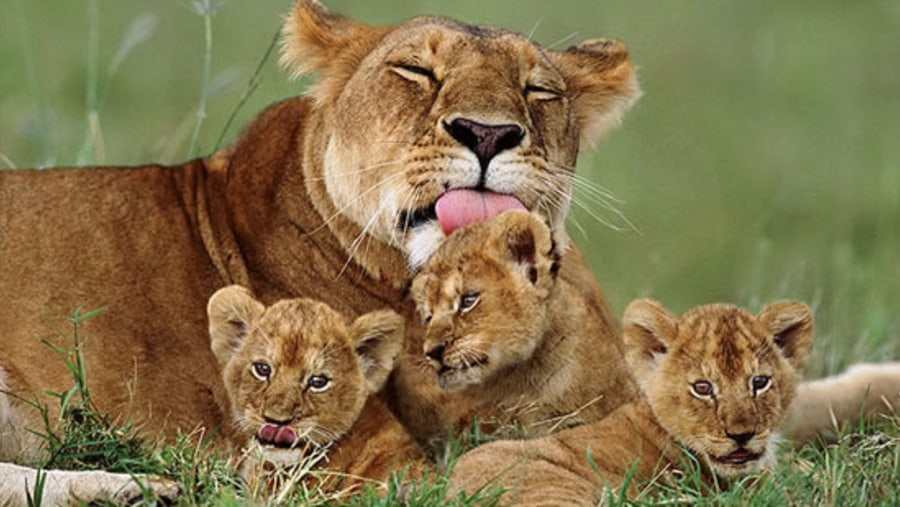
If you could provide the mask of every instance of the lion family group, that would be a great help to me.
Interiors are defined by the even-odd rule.
[[[676,316],[651,299],[633,301],[621,320],[611,315],[596,281],[564,230],[578,150],[594,146],[640,95],[633,66],[621,42],[596,38],[562,51],[546,49],[513,32],[426,16],[389,26],[370,26],[330,12],[315,0],[300,0],[285,19],[281,63],[296,75],[316,73],[316,82],[304,95],[274,104],[258,115],[229,148],[177,166],[102,167],[0,172],[0,324],[0,504],[26,505],[45,449],[33,430],[43,424],[35,404],[56,408],[44,392],[69,390],[72,376],[38,338],[68,347],[53,318],[85,304],[107,308],[81,325],[88,386],[95,402],[115,420],[133,422],[151,435],[204,434],[216,448],[233,453],[249,491],[277,488],[283,471],[315,463],[307,485],[352,494],[369,483],[379,489],[397,471],[410,489],[441,476],[422,449],[477,420],[489,430],[516,428],[522,439],[493,441],[463,454],[449,475],[451,493],[502,487],[503,503],[595,505],[631,477],[626,493],[638,496],[647,480],[666,481],[691,457],[703,479],[719,485],[773,466],[778,433],[801,443],[834,430],[833,424],[888,411],[900,392],[900,364],[857,365],[841,375],[802,383],[795,379],[813,343],[811,310],[799,302],[774,302],[755,314],[727,304],[703,305]],[[130,501],[148,494],[175,498],[180,486],[168,479],[97,471],[50,470],[45,474],[44,501],[53,504],[100,500]]]

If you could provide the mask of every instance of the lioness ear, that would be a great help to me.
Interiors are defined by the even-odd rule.
[[[537,264],[544,262],[552,263],[556,261],[551,234],[549,226],[544,223],[535,214],[522,210],[513,210],[504,212],[494,219],[496,226],[495,244],[501,251],[508,261],[514,264],[533,283],[537,282],[538,271]]]
[[[779,348],[784,356],[796,370],[802,368],[811,351],[813,332],[813,317],[810,308],[806,305],[798,302],[784,301],[768,305],[760,312],[757,318],[773,335],[775,343]]]
[[[619,123],[622,115],[641,95],[634,67],[629,57],[627,49],[621,42],[609,39],[592,39],[561,52],[553,51],[549,53],[566,82],[568,94],[572,100],[578,126],[581,132],[580,141],[582,149],[592,149],[607,131]]]
[[[254,299],[246,288],[238,285],[232,285],[219,290],[210,297],[207,309],[209,321],[210,346],[220,365],[224,367],[236,351],[241,347],[252,324],[265,310],[264,305]]]
[[[405,331],[404,319],[398,314],[389,310],[382,310],[368,313],[361,316],[354,321],[350,328],[350,337],[361,364],[369,391],[373,393],[378,391],[382,388],[394,366],[396,358],[400,353],[404,339]]]
[[[670,313],[657,301],[650,299],[640,299],[634,301],[626,308],[623,319],[623,333],[626,352],[626,359],[637,381],[641,385],[652,380],[652,374],[659,365],[661,359],[667,352],[677,332],[677,319]]]
[[[282,30],[281,55],[280,60],[281,65],[291,71],[295,77],[314,71],[329,71],[346,72],[357,67],[360,61],[389,29],[388,27],[372,27],[340,15],[331,13],[318,0],[298,0],[285,21]]]

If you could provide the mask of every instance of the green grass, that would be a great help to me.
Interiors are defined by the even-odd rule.
[[[533,0],[373,1],[334,0],[325,2],[334,9],[374,23],[389,22],[422,13],[444,14],[474,22],[505,25],[559,48],[584,37],[613,36],[626,41],[638,66],[646,95],[597,151],[581,156],[579,174],[611,190],[622,202],[615,205],[636,228],[616,232],[590,215],[622,225],[621,219],[582,193],[573,214],[572,235],[587,255],[617,313],[634,297],[652,296],[677,310],[712,301],[730,301],[755,309],[774,299],[791,298],[811,303],[816,312],[816,346],[807,374],[812,377],[834,372],[853,362],[900,357],[900,149],[899,65],[900,9],[894,2],[814,2],[679,0],[651,2],[572,0],[564,3]],[[97,163],[177,162],[192,153],[204,153],[232,137],[253,114],[272,101],[301,92],[305,82],[290,82],[271,57],[257,70],[290,3],[286,0],[226,1],[217,12],[198,15],[188,0],[145,3],[113,0],[1,0],[0,33],[0,168]],[[750,486],[696,501],[713,503],[794,504],[898,504],[898,427],[896,421],[848,435],[834,446],[804,448],[798,454],[815,472],[794,471],[795,460],[786,460],[785,469]],[[144,458],[184,481],[189,503],[239,504],[234,478],[220,460],[208,460],[186,441]],[[441,503],[423,498],[421,506]]]

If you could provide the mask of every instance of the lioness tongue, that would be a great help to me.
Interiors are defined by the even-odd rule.
[[[470,190],[453,190],[444,194],[438,199],[435,209],[438,220],[444,233],[448,235],[457,229],[471,224],[487,220],[504,211],[514,209],[526,209],[524,205],[516,198],[510,195]]]

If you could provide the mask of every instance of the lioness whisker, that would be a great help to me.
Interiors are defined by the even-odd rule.
[[[382,201],[378,208],[360,232],[351,243],[348,249],[347,259],[335,278],[335,280],[340,279],[352,261],[364,239],[368,236],[368,231],[385,210],[385,206],[389,205],[389,201]]]
[[[570,195],[555,185],[551,184],[546,186],[550,192],[558,197],[563,202],[567,199],[572,203],[583,210],[596,221],[610,228],[615,231],[620,232],[630,228],[636,232],[640,233],[639,229],[618,209],[606,199],[599,195],[590,193],[586,195],[578,195],[576,191]],[[613,213],[626,225],[625,227],[618,225],[603,217],[594,209],[588,204],[592,203]],[[538,178],[543,178],[545,182],[553,183],[553,179],[556,175],[541,174]],[[576,184],[575,191],[579,190]],[[584,202],[585,198],[589,202]]]
[[[316,227],[310,231],[305,233],[306,236],[310,236],[321,230],[338,217],[343,215],[345,211],[369,194],[378,190],[383,186],[403,177],[405,173],[399,172],[387,177],[378,183],[360,193],[355,199],[336,211],[328,217],[324,219],[322,224]]]
[[[550,207],[553,209],[563,209],[571,200],[571,196],[560,190],[555,188],[543,194],[543,202],[548,202]],[[584,238],[588,237],[587,231],[578,220],[575,215],[571,213],[566,213],[566,221],[572,224]]]
[[[559,170],[547,173],[547,175],[553,178],[558,178],[572,184],[576,187],[582,187],[585,191],[599,195],[605,198],[621,204],[624,202],[615,197],[614,192],[611,190],[598,184],[563,166],[557,164],[554,167]]]
[[[345,176],[358,174],[367,172],[389,166],[398,164],[404,161],[402,159],[398,159],[394,160],[367,165],[355,170],[341,172],[341,175]],[[322,177],[315,177],[311,178],[308,178],[312,181],[322,181],[326,178]]]
[[[412,203],[416,201],[421,191],[419,188],[414,188],[403,200],[399,209],[399,213],[402,214],[404,210],[408,210]],[[402,229],[402,236],[406,236],[409,230],[410,224],[410,214],[406,214]]]

